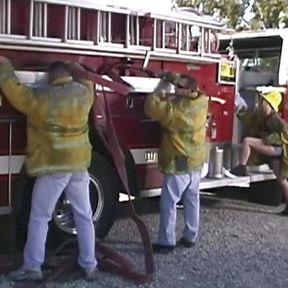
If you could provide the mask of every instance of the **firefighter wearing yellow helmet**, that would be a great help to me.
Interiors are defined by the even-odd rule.
[[[248,176],[247,164],[252,151],[260,155],[264,156],[263,161],[269,164],[273,170],[277,178],[277,180],[282,190],[287,203],[285,209],[280,213],[285,216],[288,216],[288,183],[287,179],[288,175],[288,125],[281,117],[278,113],[282,102],[282,94],[275,89],[273,89],[260,93],[259,109],[255,111],[250,111],[240,112],[239,115],[240,120],[249,125],[254,131],[253,137],[245,137],[242,142],[241,148],[241,152],[238,166],[234,167],[231,171],[234,175],[241,176]]]
[[[279,107],[282,101],[282,97],[281,93],[274,91],[272,91],[265,94],[262,94],[262,99],[268,103],[274,111],[278,112],[279,111]]]

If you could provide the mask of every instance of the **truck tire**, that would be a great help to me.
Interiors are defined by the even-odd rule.
[[[249,201],[255,203],[264,205],[277,207],[278,206],[282,203],[282,192],[276,180],[271,180],[267,181],[261,182],[251,184],[249,190]]]
[[[89,169],[90,183],[90,198],[93,215],[93,220],[95,227],[96,238],[101,239],[105,238],[112,226],[115,220],[117,212],[117,207],[119,195],[119,182],[115,174],[113,167],[102,157],[93,151],[91,165]],[[76,231],[72,215],[72,211],[70,205],[65,198],[64,192],[58,201],[58,202],[53,213],[50,223],[47,241],[47,246],[55,246],[68,237],[72,237],[76,235]],[[18,247],[23,248],[27,233],[27,228],[31,206],[31,197],[35,179],[27,177],[25,177],[26,179],[21,181],[20,188],[15,195],[13,202],[13,207],[17,236]]]
[[[31,204],[32,190],[34,185],[35,179],[28,177],[23,171],[19,179],[17,179],[16,188],[16,193],[13,194],[12,203],[13,210],[14,226],[15,241],[16,249],[22,251],[26,240],[27,233],[27,229],[29,218],[31,208]]]

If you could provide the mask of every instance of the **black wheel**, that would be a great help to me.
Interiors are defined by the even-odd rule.
[[[91,165],[89,169],[90,183],[90,198],[93,215],[93,220],[95,224],[95,231],[97,239],[103,239],[107,235],[115,220],[117,211],[117,206],[119,195],[119,182],[116,176],[113,168],[106,160],[96,153],[93,153],[92,158]],[[70,204],[66,199],[64,192],[58,201],[58,202],[53,213],[48,236],[48,245],[57,243],[68,237],[76,235],[76,231],[74,223]],[[18,242],[22,242],[26,238],[27,228],[31,206],[30,203],[35,179],[27,177],[22,180],[18,190],[15,194],[13,207],[15,219],[17,236]]]
[[[113,168],[106,160],[97,153],[93,153],[92,158],[91,165],[89,169],[90,183],[90,198],[93,215],[93,220],[95,224],[95,231],[97,239],[103,239],[107,235],[115,220],[119,195],[119,184]],[[56,231],[69,235],[76,235],[76,231],[72,215],[70,204],[66,199],[64,193],[59,200],[53,213],[52,219],[56,227],[51,228]]]
[[[123,149],[125,157],[125,167],[127,172],[129,189],[131,194],[134,196],[138,196],[139,194],[138,181],[136,172],[135,163],[132,155],[130,151],[128,150],[124,151],[126,150]],[[125,190],[123,186],[123,191]]]
[[[251,184],[251,185],[249,189],[249,201],[260,204],[270,206],[279,206],[282,202],[282,192],[276,180],[270,180],[268,181],[255,183]]]
[[[31,207],[31,202],[32,192],[35,180],[35,179],[27,176],[23,170],[21,176],[18,180],[16,186],[16,192],[13,196],[13,200],[12,204],[13,208],[14,223],[15,239],[16,248],[19,250],[23,249],[26,239],[27,233],[27,229],[29,218]]]

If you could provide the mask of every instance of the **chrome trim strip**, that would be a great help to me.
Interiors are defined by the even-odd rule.
[[[157,188],[153,189],[142,190],[139,192],[139,196],[142,198],[154,197],[162,195],[161,194],[161,188]]]
[[[214,179],[206,178],[202,179],[200,185],[200,190],[209,189],[214,188],[231,186],[238,187],[249,187],[251,180],[249,176],[245,177],[240,177],[231,179],[231,178]]]
[[[0,207],[0,216],[7,215],[8,215],[12,213],[12,207],[10,206],[3,206],[5,207]]]
[[[108,47],[100,45],[92,45],[90,46],[80,45],[84,42],[72,40],[66,42],[60,43],[49,41],[44,42],[39,41],[25,40],[25,36],[22,41],[22,37],[13,37],[13,39],[4,39],[5,35],[1,34],[0,44],[1,42],[0,49],[7,49],[25,51],[29,51],[59,53],[66,53],[86,55],[96,56],[117,57],[133,57],[139,59],[144,59],[146,54],[146,50],[134,50],[129,48],[125,48],[121,49],[121,51],[112,45]],[[159,60],[160,57],[163,60],[172,61],[177,60],[181,62],[192,61],[196,63],[219,63],[220,59],[209,58],[207,57],[195,56],[181,53],[177,54],[173,53],[163,53],[156,51],[151,51],[150,56],[151,60]]]
[[[20,171],[23,165],[25,160],[25,156],[23,155],[15,155],[11,157],[10,168],[11,174],[18,174]],[[0,175],[8,175],[9,171],[9,157],[8,155],[6,156],[0,156]]]
[[[207,192],[202,192],[201,190],[223,187],[231,186],[236,187],[249,187],[251,183],[266,181],[275,179],[275,175],[271,173],[262,173],[260,174],[252,174],[251,176],[234,178],[234,179],[227,178],[219,179],[212,179],[206,178],[201,180],[200,187],[200,194],[204,194],[203,195],[207,194]],[[142,190],[140,191],[139,196],[144,198],[160,196],[161,194],[161,188],[152,188],[154,189],[150,189]]]
[[[129,198],[127,194],[125,193],[119,193],[119,202],[125,202],[129,201]],[[131,195],[131,200],[134,200],[135,198],[135,196]]]
[[[263,173],[261,174],[253,174],[249,177],[251,177],[251,183],[266,181],[271,180],[275,180],[276,178],[276,176],[272,173]]]

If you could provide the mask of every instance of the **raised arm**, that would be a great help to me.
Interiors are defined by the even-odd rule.
[[[11,104],[14,107],[23,113],[27,115],[33,110],[37,104],[35,97],[33,88],[21,84],[14,71],[14,68],[9,59],[0,56],[0,87],[3,92],[5,96]]]
[[[153,119],[159,121],[161,125],[165,127],[166,126],[171,122],[173,114],[173,107],[171,103],[165,96],[165,90],[167,87],[169,83],[164,79],[162,79],[159,83],[154,92],[147,97],[144,106],[144,113]]]

